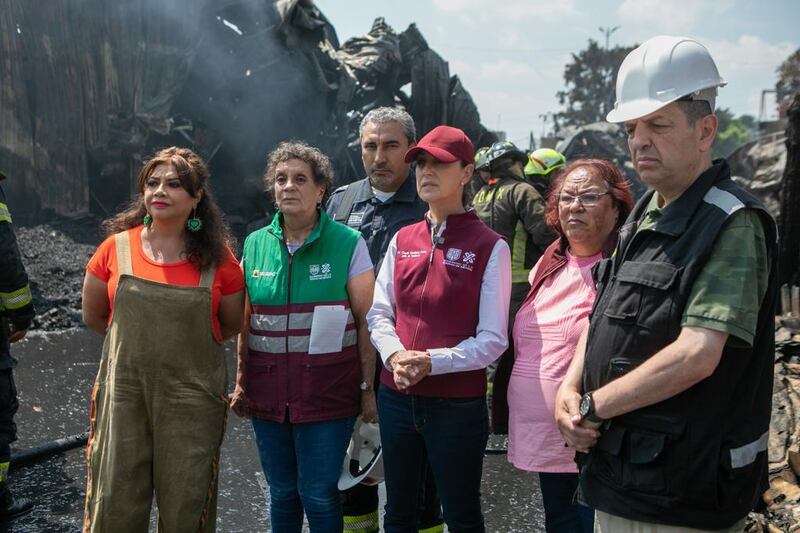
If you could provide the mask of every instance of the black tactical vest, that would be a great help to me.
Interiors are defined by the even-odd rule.
[[[773,381],[777,251],[775,222],[757,199],[732,182],[727,162],[720,160],[704,173],[668,208],[652,228],[636,232],[653,192],[640,199],[620,233],[620,241],[616,255],[599,263],[596,270],[597,296],[592,312],[583,377],[584,391],[593,391],[630,371],[679,337],[681,319],[694,281],[711,254],[716,238],[732,214],[741,208],[755,209],[761,216],[771,261],[768,287],[758,317],[758,324],[752,348],[727,343],[716,371],[710,377],[666,401],[608,420],[597,444],[588,455],[578,454],[581,471],[579,499],[593,508],[627,519],[706,529],[729,527],[755,507],[767,485],[767,450]]]

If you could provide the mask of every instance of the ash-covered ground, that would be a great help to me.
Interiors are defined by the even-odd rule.
[[[86,264],[103,237],[99,227],[99,222],[91,219],[85,219],[79,221],[57,220],[50,223],[28,227],[16,227],[16,234],[21,253],[30,281],[37,315],[34,321],[34,330],[55,331],[84,326],[81,319],[81,290]]]

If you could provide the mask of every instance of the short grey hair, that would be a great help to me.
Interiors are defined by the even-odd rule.
[[[687,118],[690,125],[694,125],[696,121],[702,119],[703,117],[714,113],[717,92],[717,87],[712,87],[700,90],[685,96],[677,101]]]
[[[690,126],[692,126],[699,120],[708,115],[713,114],[713,110],[709,102],[705,100],[691,100],[689,101],[678,101],[677,103],[679,107],[684,113]]]
[[[396,107],[379,107],[371,110],[365,115],[361,122],[359,129],[359,137],[362,137],[364,129],[368,123],[381,124],[388,122],[396,122],[400,124],[404,133],[407,138],[409,143],[416,143],[416,130],[414,121],[410,114],[402,108]]]

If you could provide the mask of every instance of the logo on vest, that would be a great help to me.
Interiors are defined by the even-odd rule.
[[[456,248],[449,248],[446,252],[444,262],[445,265],[470,271],[472,271],[476,257],[476,253],[471,251],[464,252],[460,249]]]
[[[313,281],[330,279],[332,278],[331,267],[329,263],[325,263],[321,265],[317,264],[309,265],[309,280]]]
[[[254,269],[252,272],[252,277],[256,278],[263,277],[273,277],[277,276],[277,272],[273,271],[261,271],[258,269]]]

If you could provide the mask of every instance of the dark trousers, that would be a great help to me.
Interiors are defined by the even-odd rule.
[[[377,395],[387,494],[387,499],[384,529],[387,533],[411,533],[417,531],[419,503],[418,496],[429,460],[443,508],[445,522],[452,533],[485,531],[484,521],[481,509],[480,490],[484,452],[488,436],[488,414],[484,397],[462,398],[439,398],[405,395],[381,386]]]
[[[493,378],[491,402],[491,430],[493,434],[500,435],[507,435],[508,431],[509,411],[507,397],[507,393],[515,358],[515,354],[512,337],[509,334],[509,346],[499,359],[497,368]]]
[[[515,359],[515,349],[513,335],[513,329],[516,315],[527,294],[530,286],[526,283],[514,283],[512,287],[512,295],[509,313],[508,346],[497,362],[497,367],[492,380],[491,413],[491,433],[498,435],[508,435],[509,413],[507,395],[508,388]]]
[[[545,515],[545,525],[547,533],[592,533],[594,529],[594,510],[572,501],[578,486],[580,476],[576,473],[539,473],[540,487],[543,500]]]
[[[423,531],[445,523],[442,514],[441,505],[432,471],[428,463],[424,477],[423,486],[419,494],[419,520],[418,529]],[[378,485],[365,485],[359,484],[341,493],[342,507],[344,518],[363,516],[378,511],[379,504]],[[384,364],[379,354],[376,358],[376,369],[373,389],[378,390],[380,386],[380,370]]]
[[[7,462],[10,460],[10,444],[16,440],[16,425],[14,421],[14,416],[18,409],[17,392],[13,376],[13,370],[10,368],[0,370],[0,463]]]

